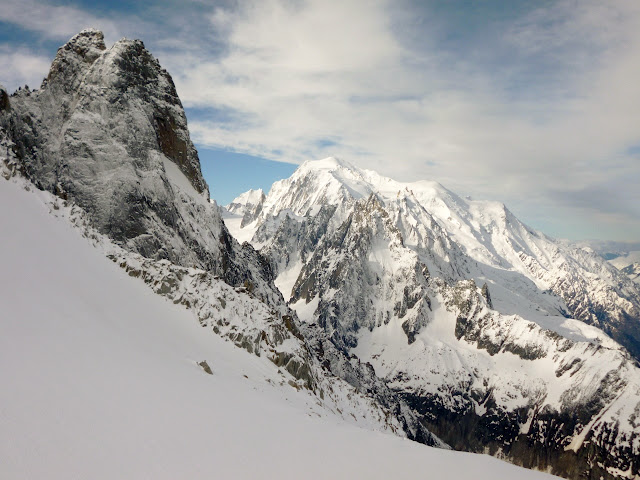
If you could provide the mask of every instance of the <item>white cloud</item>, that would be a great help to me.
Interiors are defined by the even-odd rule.
[[[209,7],[204,3],[184,4],[179,15],[147,11],[144,21],[132,16],[103,19],[76,8],[29,0],[27,4],[8,3],[0,8],[0,20],[15,23],[49,38],[67,38],[90,24],[105,29],[108,43],[122,35],[142,38],[172,74],[184,104],[198,114],[189,119],[193,137],[200,143],[294,163],[333,154],[401,180],[435,178],[458,193],[504,201],[525,219],[558,235],[640,238],[640,211],[629,205],[639,205],[640,159],[629,154],[629,148],[640,145],[640,89],[636,87],[640,72],[640,2],[601,2],[597,0],[558,0],[487,27],[491,34],[475,37],[461,24],[451,23],[423,3],[421,12],[397,0],[275,0],[228,2],[228,7]],[[22,51],[25,62],[0,49],[2,65],[17,65],[14,78],[24,78],[43,64],[37,55]]]
[[[51,63],[51,59],[33,53],[28,50],[11,48],[9,45],[4,44],[0,46],[0,65],[2,65],[2,81],[4,85],[10,92],[26,84],[32,89],[39,88],[42,81],[49,69]]]
[[[113,21],[95,16],[81,9],[65,5],[55,5],[51,3],[36,0],[6,1],[2,0],[0,4],[0,21],[15,24],[24,29],[37,32],[47,38],[61,40],[66,40],[83,29],[89,27],[99,28],[104,32],[107,39],[112,42],[120,38],[118,29]]]
[[[439,49],[438,41],[426,27],[412,44],[399,40],[393,2],[283,2],[273,0],[248,4],[238,11],[215,11],[211,24],[225,33],[228,50],[223,57],[203,62],[199,56],[168,59],[185,105],[236,112],[231,121],[221,123],[219,117],[190,122],[196,138],[203,144],[227,147],[265,157],[295,163],[332,154],[400,179],[434,178],[463,194],[499,199],[523,207],[518,210],[532,218],[537,209],[552,212],[563,197],[565,214],[579,214],[582,234],[587,234],[594,217],[620,225],[620,216],[627,219],[627,232],[640,237],[640,212],[610,212],[601,196],[616,184],[629,191],[628,202],[636,199],[630,188],[640,181],[638,162],[624,155],[626,149],[640,141],[640,92],[635,83],[640,73],[640,8],[632,2],[561,2],[535,10],[507,26],[497,44],[483,46],[510,52],[496,67],[463,54]],[[576,206],[569,199],[592,192],[593,203]],[[625,178],[615,173],[617,163],[627,167]],[[558,233],[562,219],[555,220]],[[536,200],[527,204],[522,197]]]

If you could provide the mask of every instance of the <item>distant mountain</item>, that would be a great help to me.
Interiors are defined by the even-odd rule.
[[[633,252],[640,252],[640,242],[624,242],[591,240],[593,241],[585,241],[575,242],[576,246],[593,248],[592,249],[609,261],[619,257],[625,256]]]
[[[617,256],[609,260],[609,262],[630,278],[633,282],[640,283],[640,250],[633,250]]]
[[[402,236],[404,245],[419,254],[429,271],[449,281],[473,279],[479,284],[488,283],[494,304],[503,313],[518,314],[531,319],[538,318],[543,323],[551,316],[572,317],[599,328],[625,346],[636,358],[640,358],[640,333],[636,327],[640,320],[640,293],[637,287],[590,248],[555,240],[522,224],[504,205],[496,202],[464,200],[435,182],[422,181],[406,184],[382,177],[374,172],[358,169],[341,160],[328,159],[318,162],[306,162],[291,178],[275,184],[265,201],[253,210],[261,212],[249,218],[243,216],[244,226],[252,219],[254,224],[240,231],[245,237],[251,231],[254,245],[261,246],[275,235],[275,231],[287,216],[289,221],[315,215],[322,207],[338,207],[327,225],[332,226],[347,219],[355,202],[373,196],[384,205]],[[275,270],[279,275],[284,266],[273,264]],[[278,258],[287,258],[282,250]],[[289,297],[291,292],[285,290],[284,297]],[[234,203],[241,204],[241,196]]]
[[[241,216],[249,220],[254,218],[260,214],[260,210],[256,210],[261,207],[265,199],[265,195],[262,189],[253,190],[252,189],[237,197],[231,204],[227,205],[226,210],[232,214]],[[246,226],[243,223],[241,227]]]
[[[640,291],[637,285],[589,248],[558,242],[525,226],[501,203],[464,200],[435,182],[401,183],[333,158],[303,164],[290,178],[274,184],[262,203],[243,211],[243,226],[229,221],[235,233],[249,239],[269,261],[279,288],[303,321],[321,327],[336,347],[373,365],[375,371],[419,413],[427,426],[455,448],[492,453],[528,467],[544,469],[571,478],[616,478],[621,471],[639,475],[636,459],[640,452],[637,418],[640,408]]]
[[[635,262],[621,269],[621,272],[625,274],[632,280],[637,283],[640,282],[640,263]]]

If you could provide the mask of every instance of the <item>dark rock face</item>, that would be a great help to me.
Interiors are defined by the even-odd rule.
[[[152,153],[162,153],[175,162],[199,194],[207,192],[207,186],[201,174],[197,153],[189,139],[184,113],[171,78],[139,41],[122,40],[106,51],[101,31],[82,31],[59,50],[41,90],[35,95],[15,94],[13,102],[20,115],[5,121],[15,139],[24,145],[21,158],[31,179],[47,190],[68,192],[83,207],[89,209],[101,200],[92,196],[107,196],[106,203],[124,192],[104,192],[110,184],[119,183],[126,194],[135,197],[151,197],[142,185],[133,187],[144,176],[154,175],[153,182],[162,183],[161,161]],[[163,220],[172,221],[161,203],[156,210]],[[159,189],[157,184],[146,190]]]
[[[7,111],[10,109],[9,96],[7,92],[1,84],[0,87],[0,111]]]
[[[400,422],[409,439],[431,446],[440,447],[446,446],[425,426],[420,417],[407,404],[401,395],[389,388],[383,380],[377,377],[371,364],[362,362],[354,355],[347,354],[336,346],[333,340],[329,338],[323,330],[314,325],[302,324],[301,330],[308,342],[310,349],[326,371],[344,380],[355,388],[358,392],[374,398],[377,404],[392,412]]]
[[[481,416],[466,408],[455,411],[448,408],[435,396],[404,392],[399,392],[406,403],[421,416],[425,425],[454,449],[501,456],[514,464],[546,471],[565,478],[595,480],[621,478],[606,469],[612,468],[635,475],[639,474],[636,458],[627,445],[635,442],[633,437],[624,437],[624,446],[611,440],[618,436],[614,426],[596,435],[589,433],[585,439],[585,445],[576,452],[567,447],[567,438],[576,426],[588,423],[600,410],[601,402],[584,405],[582,409],[569,408],[559,413],[545,409],[538,410],[536,405],[510,412],[501,411],[489,397],[485,402],[488,411]],[[531,426],[528,432],[522,433],[518,427],[530,417]],[[451,392],[466,401],[471,399],[466,392]]]
[[[614,323],[609,324],[605,323],[601,328],[602,330],[628,349],[629,352],[640,362],[640,315],[631,315],[626,312],[623,312],[620,319]]]
[[[38,92],[18,91],[10,97],[11,109],[3,108],[0,112],[0,131],[11,145],[20,169],[37,187],[51,192],[82,207],[96,229],[127,249],[153,259],[166,259],[183,266],[197,266],[211,271],[233,284],[252,283],[264,298],[280,299],[280,295],[272,284],[269,267],[251,247],[240,247],[229,235],[215,207],[209,203],[207,185],[201,173],[198,155],[190,139],[185,114],[171,78],[139,40],[121,40],[110,48],[106,48],[102,32],[86,29],[59,49],[48,76]],[[2,96],[2,105],[8,105],[9,100]]]
[[[392,249],[402,246],[402,238],[385,210],[374,194],[367,199],[357,201],[350,216],[333,232],[327,234],[327,224],[336,207],[324,207],[313,219],[309,218],[299,227],[303,233],[302,251],[307,252],[305,263],[293,288],[291,302],[303,299],[308,302],[317,296],[319,300],[317,311],[318,322],[328,333],[339,348],[347,349],[355,347],[357,343],[356,335],[360,328],[370,329],[388,323],[393,314],[404,320],[404,329],[408,343],[413,343],[416,334],[429,320],[430,302],[425,289],[428,270],[420,263],[408,263],[406,268],[398,269],[393,279],[382,279],[382,273],[368,258],[381,245]],[[276,235],[282,235],[296,227],[282,224]],[[264,254],[272,256],[273,242]],[[373,298],[384,301],[374,305]]]
[[[485,282],[483,286],[481,292],[489,308],[493,309],[493,304],[489,290],[488,286]]]

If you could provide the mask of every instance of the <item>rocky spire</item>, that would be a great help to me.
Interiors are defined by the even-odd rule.
[[[88,214],[94,227],[125,247],[152,258],[166,258],[177,264],[207,268],[241,283],[246,279],[259,284],[259,279],[247,272],[246,266],[237,265],[228,257],[240,255],[232,241],[220,241],[228,237],[217,211],[209,206],[208,187],[202,175],[197,152],[189,136],[186,117],[171,77],[139,40],[123,39],[106,49],[102,32],[90,29],[81,31],[59,50],[41,90],[27,94],[21,92],[11,97],[11,111],[6,110],[7,99],[1,94],[0,129],[15,146],[16,155],[26,176],[38,187],[56,194],[82,207]]]
[[[71,92],[78,87],[82,73],[86,72],[87,68],[95,62],[106,49],[104,41],[104,36],[102,32],[94,29],[85,29],[76,35],[66,44],[58,49],[56,56],[53,62],[46,80],[48,84],[58,86],[67,92]]]

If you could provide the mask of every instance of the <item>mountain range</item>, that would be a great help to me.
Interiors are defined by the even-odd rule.
[[[522,224],[502,203],[463,199],[435,182],[401,183],[334,158],[304,163],[289,179],[274,183],[269,193],[249,192],[235,199],[223,212],[230,230],[239,238],[247,239],[270,260],[276,284],[303,322],[321,327],[338,348],[372,365],[376,373],[416,411],[431,430],[454,448],[491,453],[528,467],[548,469],[554,473],[576,478],[587,470],[595,478],[605,472],[633,471],[638,453],[637,432],[640,295],[636,284],[591,249],[555,240]],[[627,458],[614,466],[607,466],[611,458]]]

